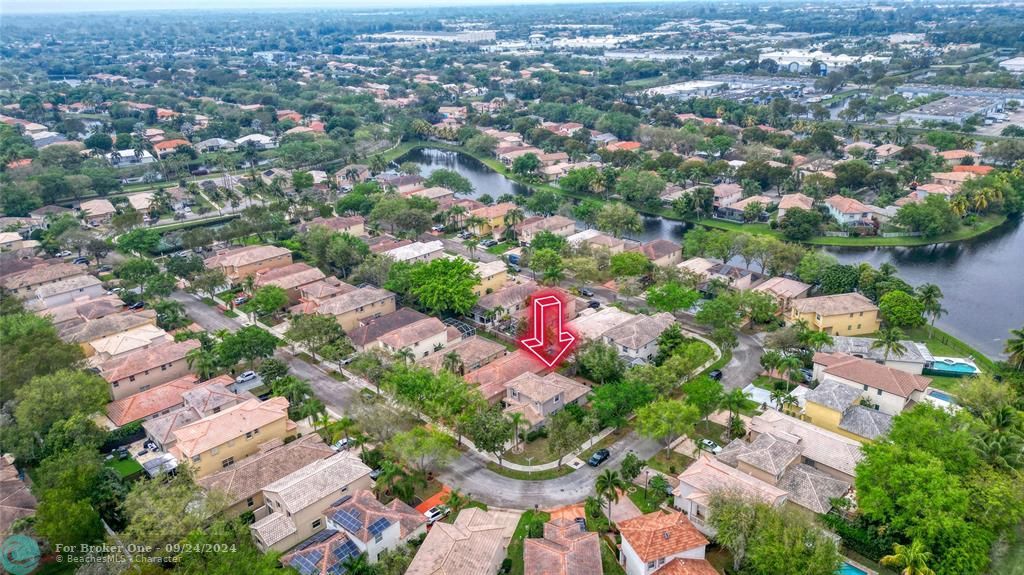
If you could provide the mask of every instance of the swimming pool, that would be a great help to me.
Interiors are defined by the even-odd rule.
[[[845,561],[841,566],[836,572],[836,575],[868,575],[867,572]]]
[[[933,389],[928,391],[928,395],[935,398],[952,404],[956,403],[955,399],[951,396],[943,392],[938,390]]]
[[[924,371],[934,375],[944,375],[957,377],[976,374],[980,371],[975,365],[967,360],[961,358],[935,357],[934,360]]]

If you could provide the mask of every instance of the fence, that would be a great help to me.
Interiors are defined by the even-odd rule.
[[[849,237],[851,233],[842,231],[826,231],[822,234],[827,237]]]
[[[879,235],[884,238],[901,237],[918,237],[922,236],[922,232],[883,232]]]

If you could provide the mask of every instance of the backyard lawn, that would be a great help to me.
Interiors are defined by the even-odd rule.
[[[675,451],[662,449],[654,456],[647,460],[648,465],[659,471],[673,476],[677,475],[693,463],[694,459],[675,452]]]
[[[122,478],[131,478],[143,472],[143,467],[136,460],[131,458],[120,460],[115,458],[105,462],[106,466],[113,468]]]
[[[519,522],[507,549],[507,555],[511,561],[510,575],[522,575],[524,571],[524,539],[528,538],[535,538],[543,535],[543,524],[551,518],[548,512],[528,510],[521,515]]]
[[[645,488],[633,485],[633,491],[626,490],[631,501],[645,514],[650,513],[659,509],[661,504],[669,497],[663,492],[660,493],[656,490],[648,489],[645,496]]]
[[[494,255],[501,255],[515,246],[511,243],[503,242],[493,246],[485,249],[487,252]]]

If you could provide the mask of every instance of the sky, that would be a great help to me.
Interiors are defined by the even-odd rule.
[[[153,0],[146,2],[135,0],[0,0],[0,17],[6,13],[43,13],[175,10],[259,10],[316,8],[359,9],[377,10],[391,8],[403,8],[457,6],[487,6],[567,3],[640,2],[656,0],[519,0],[515,1],[503,0]]]

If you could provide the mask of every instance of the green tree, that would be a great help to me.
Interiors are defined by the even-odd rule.
[[[441,431],[429,430],[423,427],[416,427],[409,431],[397,434],[388,442],[388,450],[407,465],[422,474],[430,474],[445,466],[457,456],[453,438]]]
[[[791,208],[786,210],[785,215],[779,222],[779,228],[785,238],[794,241],[806,241],[819,234],[821,230],[823,219],[820,213],[815,210],[804,210],[800,208]]]
[[[670,447],[674,440],[683,435],[689,435],[693,433],[694,426],[700,419],[700,413],[697,408],[680,400],[662,399],[643,406],[636,410],[636,428],[641,435],[660,441],[666,450]]]
[[[619,501],[619,492],[625,490],[628,486],[616,470],[606,469],[595,479],[595,489],[599,498],[604,500],[607,504],[607,518],[611,519],[611,505]]]
[[[943,294],[938,285],[927,283],[917,287],[917,294],[918,298],[924,307],[924,313],[929,317],[929,336],[931,336],[934,326],[935,321],[948,312],[941,304]]]
[[[592,381],[602,384],[614,381],[620,380],[625,372],[625,363],[615,348],[599,340],[595,340],[584,344],[577,349],[575,361],[579,366],[583,375]]]
[[[256,290],[253,294],[251,299],[242,306],[242,309],[252,314],[252,320],[255,320],[256,315],[264,316],[276,313],[286,306],[289,302],[289,298],[287,293],[283,288],[272,285],[266,285]]]
[[[905,328],[911,328],[924,325],[925,321],[923,316],[925,309],[921,301],[912,295],[900,290],[896,290],[886,293],[879,301],[879,308],[883,319],[892,327]]]
[[[540,161],[536,155],[532,153],[528,153],[516,158],[512,165],[512,172],[521,176],[532,176],[540,167]]]
[[[239,518],[234,519],[217,519],[204,529],[194,529],[182,542],[186,551],[179,555],[175,564],[175,571],[187,575],[231,575],[244,572],[249,575],[274,575],[282,571],[279,561],[280,553],[272,550],[264,554],[254,545],[249,526]],[[233,551],[225,553],[210,553],[202,551],[209,548],[227,548]]]
[[[627,169],[620,174],[615,187],[616,191],[625,201],[643,206],[651,206],[661,204],[660,194],[665,191],[665,182],[655,172]]]
[[[217,345],[217,350],[222,365],[231,367],[244,358],[248,363],[251,369],[257,360],[270,357],[277,345],[278,341],[274,336],[265,330],[256,326],[246,326],[233,333],[226,334]]]
[[[617,237],[622,237],[627,233],[638,233],[643,230],[643,222],[639,215],[635,210],[624,204],[620,203],[609,203],[604,205],[598,213],[595,219],[595,224],[598,229],[608,232]]]
[[[909,546],[894,544],[893,554],[883,557],[880,562],[884,566],[900,568],[900,575],[935,575],[934,571],[926,565],[931,558],[931,554],[919,540],[914,540]]]
[[[629,378],[624,381],[603,384],[594,389],[590,400],[590,404],[601,425],[619,428],[624,425],[629,415],[638,407],[653,401],[656,397],[654,388],[648,383]]]
[[[411,292],[425,309],[436,315],[466,315],[473,307],[478,299],[472,289],[479,283],[480,279],[473,264],[465,260],[452,258],[440,258],[429,262],[414,265],[409,275],[409,279],[412,285]]]
[[[0,372],[4,381],[0,388],[0,403],[4,403],[12,398],[15,392],[35,377],[49,374],[58,370],[70,368],[83,358],[80,346],[68,344],[58,337],[56,330],[49,319],[28,313],[17,313],[0,316]],[[46,350],[46,361],[40,361],[39,350]]]
[[[699,413],[701,420],[705,420],[718,409],[721,404],[724,393],[723,385],[707,376],[703,376],[682,384],[682,390],[685,394],[684,402],[696,408]]]
[[[173,557],[178,554],[168,550],[168,545],[176,545],[184,540],[193,532],[204,527],[211,517],[223,509],[227,502],[226,497],[215,492],[204,495],[195,484],[190,473],[180,470],[175,476],[158,481],[136,481],[123,502],[123,510],[128,524],[122,535],[143,548],[147,546],[155,550],[152,556]]]
[[[465,434],[479,450],[492,454],[501,462],[505,447],[512,438],[512,424],[497,406],[478,410],[470,417],[465,428]]]
[[[879,331],[877,337],[871,344],[871,349],[879,349],[883,350],[884,356],[884,361],[887,362],[890,356],[901,357],[907,352],[906,347],[901,343],[904,336],[903,332],[898,328],[884,328]]]
[[[637,252],[621,252],[610,257],[610,270],[613,276],[617,278],[636,278],[647,275],[652,267],[652,263],[647,258],[644,254]]]
[[[672,281],[650,287],[646,294],[647,303],[655,309],[662,312],[674,312],[691,308],[700,298],[700,294],[695,290],[690,289],[675,281]]]
[[[458,194],[466,195],[474,192],[474,187],[470,181],[459,173],[452,170],[444,169],[438,169],[431,173],[424,183],[425,187],[442,187],[450,190]]]
[[[227,278],[222,268],[208,269],[197,274],[190,284],[191,289],[202,294],[206,294],[206,296],[212,299],[219,289],[224,288],[228,283]]]
[[[293,318],[288,329],[285,333],[286,338],[306,347],[310,352],[314,359],[323,348],[345,338],[345,333],[334,317],[314,314],[303,314]]]
[[[1018,370],[1024,369],[1024,328],[1010,330],[1011,336],[1007,340],[1003,351],[1009,356],[1010,363],[1015,366]]]
[[[564,409],[551,416],[548,425],[548,451],[550,455],[558,458],[558,465],[560,466],[565,455],[580,447],[590,436],[590,430],[574,417],[571,411]]]

